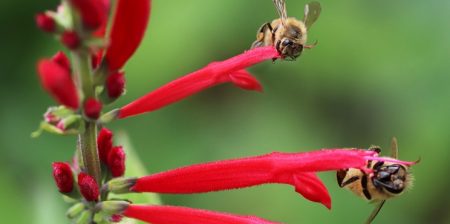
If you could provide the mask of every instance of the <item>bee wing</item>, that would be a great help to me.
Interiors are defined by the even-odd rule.
[[[303,22],[304,22],[308,30],[311,27],[312,25],[318,18],[321,12],[321,6],[319,2],[313,1],[305,5]]]
[[[273,2],[275,5],[277,11],[280,17],[282,24],[285,25],[285,22],[287,18],[287,12],[285,2],[285,0],[273,0]]]
[[[396,137],[393,137],[391,141],[391,157],[397,159],[398,157],[398,145]]]
[[[372,223],[372,222],[375,218],[383,206],[385,202],[385,200],[382,200],[382,201],[378,203],[372,212],[369,217],[366,221],[365,223],[368,224]]]

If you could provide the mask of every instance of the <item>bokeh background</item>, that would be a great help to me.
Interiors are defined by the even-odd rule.
[[[265,93],[246,92],[228,85],[213,88],[153,113],[118,121],[108,127],[116,131],[123,130],[128,134],[140,158],[150,172],[157,172],[195,163],[269,153],[273,151],[294,152],[336,147],[366,147],[375,143],[388,151],[391,136],[398,136],[401,160],[423,159],[413,170],[416,179],[413,189],[400,197],[389,201],[376,219],[376,223],[450,223],[450,177],[450,62],[450,1],[433,0],[429,1],[350,0],[338,1],[322,0],[323,13],[309,33],[310,41],[319,40],[319,45],[315,49],[307,51],[295,62],[265,62],[249,69],[264,83]],[[0,161],[0,207],[2,223],[68,223],[64,216],[67,206],[61,199],[51,178],[51,162],[69,160],[74,151],[75,137],[62,137],[44,134],[39,139],[30,139],[30,133],[36,129],[46,108],[55,102],[41,89],[35,70],[35,62],[42,57],[48,57],[62,47],[59,43],[35,28],[33,18],[36,12],[56,8],[57,0],[35,1],[7,1],[0,1],[1,46],[0,61],[1,80]],[[264,22],[274,19],[277,15],[270,0],[184,1],[155,1],[148,30],[142,45],[126,66],[127,94],[111,107],[123,105],[159,86],[217,60],[222,60],[242,52],[250,46],[260,25]],[[162,195],[164,203],[243,214],[251,214],[287,223],[362,223],[373,209],[372,205],[337,186],[334,172],[320,174],[333,198],[333,207],[331,211],[318,204],[311,203],[295,193],[291,186],[269,185],[240,190],[198,195]],[[287,0],[287,7],[289,16],[302,17],[305,0]]]

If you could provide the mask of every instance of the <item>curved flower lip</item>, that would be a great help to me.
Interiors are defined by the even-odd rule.
[[[260,82],[243,69],[265,60],[279,57],[277,50],[272,47],[262,47],[250,50],[229,59],[219,62],[215,62],[211,63],[205,67],[173,81],[149,93],[119,109],[118,118],[123,118],[153,111],[170,104],[181,100],[205,89],[225,82],[231,82],[237,86],[244,89],[261,91],[262,89]]]
[[[111,28],[109,44],[105,57],[109,70],[115,71],[123,67],[126,62],[134,53],[141,42],[144,35],[149,20],[151,5],[151,0],[118,0],[117,2],[115,14]]]
[[[205,223],[210,224],[275,224],[275,222],[271,222],[254,216],[242,216],[230,214],[190,208],[185,207],[173,206],[142,205],[137,205],[131,204],[123,213],[124,216],[155,224],[171,224],[175,223],[192,224],[201,224]]]
[[[297,153],[283,153],[277,152],[260,156],[218,161],[188,166],[143,177],[137,179],[136,183],[130,190],[136,192],[147,192],[181,194],[200,193],[242,188],[271,183],[288,184],[294,186],[297,192],[298,192],[310,200],[320,202],[330,209],[331,205],[331,201],[325,187],[315,175],[313,172],[336,170],[351,168],[364,168],[368,162],[366,158],[377,154],[372,151],[363,150],[335,149],[325,149],[316,151]]]
[[[47,59],[41,59],[38,63],[37,69],[44,89],[48,91],[58,102],[74,110],[78,109],[79,105],[79,100],[77,90],[75,84],[72,79],[69,72],[66,67],[61,65],[57,62]]]

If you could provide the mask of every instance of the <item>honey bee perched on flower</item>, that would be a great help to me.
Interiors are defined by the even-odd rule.
[[[274,46],[280,54],[282,58],[290,57],[293,60],[300,56],[304,48],[311,49],[317,44],[310,45],[306,45],[307,37],[307,31],[318,18],[321,11],[321,7],[320,3],[314,1],[305,5],[303,21],[301,21],[293,17],[288,18],[285,4],[285,0],[273,0],[274,3],[280,17],[281,18],[276,19],[271,22],[266,23],[261,26],[257,33],[256,41],[254,41],[251,47],[252,48],[264,46]]]
[[[389,159],[397,159],[398,155],[397,139],[393,137],[391,145],[391,153],[390,157],[384,157],[379,161],[369,160],[367,166],[368,170],[372,170],[374,173],[367,173],[362,170],[353,168],[337,171],[337,181],[340,187],[346,188],[359,196],[377,204],[373,211],[365,223],[371,223],[374,219],[384,204],[386,200],[399,195],[412,186],[413,178],[409,171],[409,165],[395,162],[395,160],[389,161]],[[381,148],[377,146],[372,146],[367,150],[372,150],[381,153]],[[411,164],[417,163],[417,161]]]

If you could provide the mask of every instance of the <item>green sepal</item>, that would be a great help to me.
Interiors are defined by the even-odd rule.
[[[85,208],[85,207],[84,203],[80,202],[75,204],[71,207],[70,207],[66,213],[66,216],[70,219],[72,219],[78,216]]]
[[[84,210],[86,211],[83,211],[76,222],[76,224],[89,224],[91,223],[92,211],[88,210]]]

